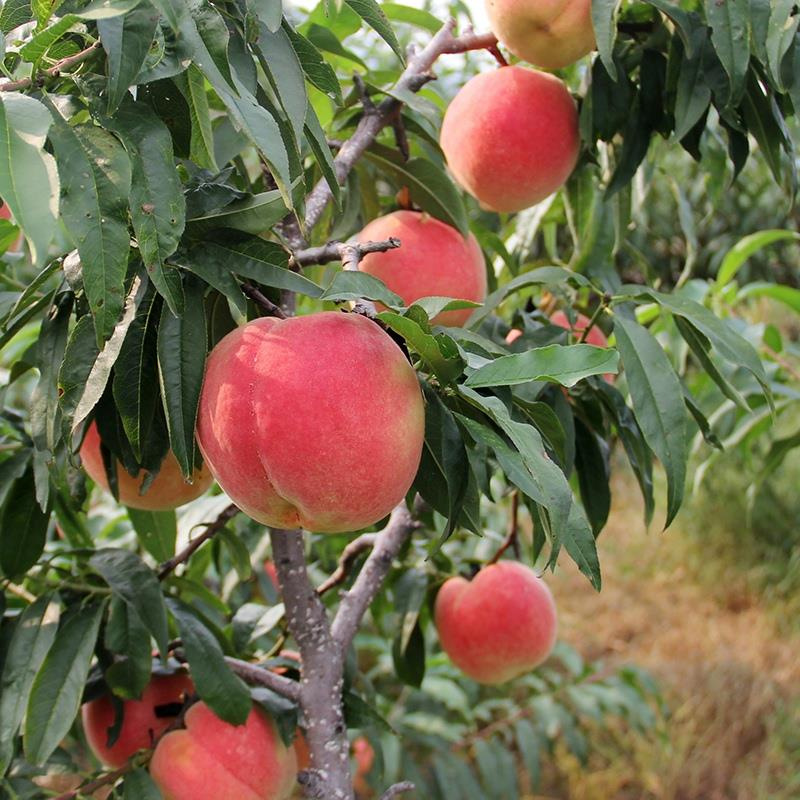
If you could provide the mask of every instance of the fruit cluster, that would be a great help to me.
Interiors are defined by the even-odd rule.
[[[348,532],[375,525],[406,497],[416,474],[424,441],[424,404],[416,373],[397,344],[374,321],[353,313],[325,312],[287,319],[259,318],[222,338],[208,359],[198,414],[197,439],[205,464],[186,484],[172,452],[146,490],[141,490],[144,474],[131,476],[117,463],[119,500],[128,506],[152,510],[174,508],[200,496],[215,479],[236,505],[254,519],[278,529],[305,528],[318,533]],[[301,734],[294,748],[285,746],[268,714],[256,708],[240,728],[221,721],[202,701],[189,706],[179,727],[175,723],[195,689],[188,674],[154,677],[139,700],[125,701],[122,724],[112,745],[108,734],[115,727],[116,709],[107,695],[84,705],[83,720],[88,742],[101,762],[118,768],[139,750],[155,748],[149,771],[167,800],[274,800],[282,800],[291,794],[296,771],[308,758]],[[475,77],[463,87],[445,112],[440,143],[454,178],[487,209],[513,213],[535,204],[562,186],[576,165],[580,144],[576,106],[563,82],[549,74],[515,64]],[[548,657],[556,637],[556,610],[550,590],[531,569],[510,560],[485,566],[471,582],[456,576],[443,583],[435,603],[435,622],[443,649],[465,674],[482,683],[502,683],[527,672]],[[486,266],[478,241],[423,213],[402,209],[370,222],[357,237],[361,241],[400,238],[402,248],[364,256],[360,269],[379,278],[407,304],[430,295],[482,302],[487,292]],[[594,47],[589,0],[548,0],[531,4],[514,0],[486,0],[497,38],[516,56],[546,69],[562,68]],[[87,474],[108,489],[101,437],[93,422],[80,451]],[[471,311],[466,309],[442,312],[432,323],[451,326],[464,325]],[[551,320],[556,326],[572,327],[560,311]],[[588,342],[605,345],[602,333],[592,330]],[[573,330],[580,333],[589,323],[580,316]]]

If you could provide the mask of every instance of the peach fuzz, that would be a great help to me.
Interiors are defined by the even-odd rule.
[[[442,648],[456,667],[469,677],[483,684],[501,684],[532,670],[547,658],[555,644],[557,624],[555,603],[548,586],[528,567],[514,561],[502,561],[483,568],[471,582],[459,576],[448,579],[438,593],[435,604],[434,617]]]
[[[400,210],[374,220],[361,231],[357,238],[360,242],[384,240],[394,236],[400,239],[401,247],[382,253],[369,253],[360,263],[360,270],[379,278],[409,306],[420,297],[437,296],[468,300],[480,303],[485,300],[487,288],[486,267],[484,257],[475,237],[471,234],[465,239],[458,230],[427,214],[414,211]],[[472,312],[471,308],[440,313],[431,321],[435,324],[458,326],[463,325]]]
[[[580,141],[576,106],[566,86],[554,76],[519,66],[506,66],[476,76],[465,84],[447,108],[441,131],[440,143],[450,169],[457,182],[476,198],[484,208],[500,212],[515,212],[534,205],[560,188],[566,181],[577,163]]]
[[[484,1],[492,30],[501,42],[516,56],[537,66],[550,70],[566,67],[591,51],[595,46],[595,37],[591,14],[591,0],[488,0]]]
[[[350,532],[373,524],[391,512],[408,491],[418,468],[424,437],[424,405],[416,374],[398,346],[377,324],[359,314],[323,312],[289,319],[259,318],[231,332],[213,350],[207,362],[198,418],[198,442],[211,471],[230,498],[252,518],[274,528],[304,528],[317,532]]]
[[[116,769],[122,767],[137,751],[152,747],[156,739],[173,723],[185,695],[193,693],[194,688],[190,677],[183,672],[166,676],[154,676],[139,700],[124,701],[122,724],[118,738],[112,746],[108,746],[108,733],[115,721],[115,711],[110,696],[106,695],[84,704],[82,708],[82,719],[84,731],[91,750],[104,765]]]
[[[120,503],[133,508],[145,510],[171,510],[196,499],[208,489],[213,482],[213,477],[205,465],[194,472],[193,483],[186,483],[177,460],[170,450],[162,463],[158,473],[145,493],[141,495],[140,490],[146,474],[142,469],[136,477],[130,475],[121,463],[117,460],[117,477]],[[101,439],[95,422],[92,422],[85,436],[80,452],[83,467],[93,481],[108,492],[109,488],[101,451]]]
[[[254,706],[244,725],[235,726],[220,720],[203,702],[191,706],[185,717],[185,729],[169,732],[157,745],[150,764],[150,774],[165,800],[287,800],[295,781],[297,766],[294,748],[286,748],[273,721],[262,711]]]

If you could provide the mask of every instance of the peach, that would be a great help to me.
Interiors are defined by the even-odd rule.
[[[244,725],[235,726],[220,720],[203,702],[191,706],[185,717],[185,729],[167,733],[157,745],[150,764],[150,773],[165,800],[286,800],[291,793],[297,770],[295,751],[283,744],[275,724],[261,709],[253,707]]]
[[[4,202],[0,201],[0,218],[14,222],[12,218],[10,207]],[[20,234],[14,242],[8,248],[8,252],[12,253],[20,251],[22,244],[22,235]]]
[[[530,568],[514,561],[502,561],[483,568],[471,582],[459,577],[449,578],[437,594],[434,612],[435,623],[442,647],[451,660],[464,674],[483,684],[499,684],[519,676],[533,669],[547,658],[555,644],[557,623],[555,603],[548,587]]]
[[[263,565],[264,571],[274,587],[276,591],[280,592],[280,586],[276,566],[271,560],[267,559]]]
[[[92,751],[102,763],[111,768],[120,768],[139,750],[152,747],[155,741],[175,720],[185,695],[193,692],[194,688],[190,677],[183,672],[166,676],[154,676],[144,691],[140,700],[124,700],[122,724],[118,738],[112,746],[108,746],[108,734],[115,721],[115,711],[110,696],[106,695],[84,704],[82,708],[82,721],[87,740]]]
[[[484,208],[500,212],[515,212],[533,205],[557,190],[564,184],[577,163],[580,141],[576,106],[566,86],[552,75],[518,66],[507,66],[474,77],[464,85],[447,108],[442,125],[440,142],[450,169],[458,183],[478,200]]]
[[[591,0],[484,0],[492,30],[501,42],[517,57],[543,68],[553,70],[568,66],[595,48],[595,37],[591,14]]]
[[[589,325],[591,320],[585,315],[578,313],[575,316],[575,322],[573,327],[566,313],[562,310],[558,310],[551,315],[550,320],[551,324],[570,330],[573,334],[576,340],[580,339],[583,332]],[[587,335],[585,342],[588,344],[600,347],[608,347],[608,339],[600,328],[595,325],[591,329]]]
[[[208,359],[198,418],[198,440],[203,456],[223,489],[242,510],[256,520],[278,529],[303,527],[318,532],[350,532],[376,523],[404,498],[415,476],[421,455],[424,432],[424,406],[416,374],[398,346],[375,322],[354,313],[323,312],[289,319],[259,318],[231,332],[215,347]]]
[[[192,483],[187,483],[184,479],[176,457],[170,450],[166,456],[157,475],[144,494],[140,490],[146,473],[142,470],[136,477],[130,475],[118,460],[117,465],[117,475],[120,503],[133,508],[153,511],[174,509],[197,498],[207,490],[213,482],[213,477],[205,465],[194,473]],[[80,452],[83,467],[92,480],[108,492],[109,487],[100,446],[101,442],[96,423],[92,422],[85,436]]]
[[[375,751],[368,739],[362,735],[352,741],[352,750],[356,767],[354,777],[354,788],[358,797],[365,798],[373,794],[367,780],[367,777],[372,768],[375,757]]]
[[[357,238],[360,242],[384,240],[394,236],[401,240],[401,247],[382,253],[369,253],[360,263],[360,270],[379,278],[409,306],[420,297],[437,296],[483,302],[487,292],[486,266],[482,252],[475,237],[470,233],[465,239],[458,230],[425,213],[401,210],[373,220],[361,232]],[[458,326],[464,324],[473,310],[469,308],[440,313],[431,321],[435,324]]]

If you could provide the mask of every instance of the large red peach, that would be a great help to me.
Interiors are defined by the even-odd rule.
[[[501,42],[516,56],[540,67],[551,70],[568,66],[595,48],[595,37],[591,14],[591,0],[484,0],[492,30]]]
[[[139,750],[152,747],[155,741],[175,720],[185,695],[193,693],[194,688],[190,677],[183,672],[167,676],[154,676],[143,692],[141,699],[124,701],[122,725],[118,737],[112,746],[108,747],[108,735],[115,722],[115,713],[111,698],[107,694],[82,705],[83,728],[90,747],[100,761],[111,768],[120,768]]]
[[[379,218],[369,223],[357,237],[360,242],[385,240],[391,237],[400,238],[402,247],[385,252],[368,254],[360,263],[359,269],[380,279],[408,305],[421,297],[437,296],[468,300],[480,303],[484,301],[487,289],[486,268],[482,252],[475,237],[470,233],[465,239],[458,230],[424,213],[400,210]],[[458,326],[464,324],[473,310],[469,308],[440,313],[431,321],[435,324]]]
[[[150,773],[165,800],[286,800],[290,795],[296,776],[297,766],[294,748],[287,748],[282,741],[275,724],[261,709],[253,707],[244,725],[234,726],[218,718],[203,702],[191,706],[185,717],[185,729],[167,733],[157,745],[150,764]]]
[[[576,106],[566,86],[554,76],[519,66],[508,66],[475,76],[462,87],[447,109],[441,131],[441,145],[454,178],[487,209],[502,212],[519,211],[541,201],[564,184],[575,166],[579,154],[580,140]]]
[[[416,374],[396,343],[373,321],[353,313],[324,312],[286,319],[260,318],[236,329],[220,341],[208,359],[198,418],[198,440],[202,453],[220,485],[243,511],[258,521],[276,528],[302,527],[318,532],[350,532],[376,523],[403,499],[415,476],[420,459],[424,433],[424,407]]]
[[[519,676],[533,669],[547,658],[555,643],[557,625],[555,604],[549,588],[530,568],[514,561],[502,561],[482,569],[470,582],[460,576],[448,579],[438,593],[435,604],[435,623],[442,647],[454,664],[466,675],[483,684],[499,684]]]
[[[118,460],[117,465],[117,475],[119,498],[120,503],[133,508],[153,511],[174,509],[197,498],[207,490],[213,482],[213,477],[205,465],[195,471],[192,484],[185,481],[176,457],[170,450],[162,463],[159,471],[147,490],[142,494],[140,490],[146,473],[142,471],[135,477],[131,476]],[[87,431],[80,452],[81,460],[84,468],[93,481],[108,492],[109,488],[101,451],[101,439],[94,421]]]

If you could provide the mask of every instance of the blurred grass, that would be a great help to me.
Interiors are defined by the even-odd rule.
[[[747,474],[735,457],[725,457],[670,530],[644,532],[640,500],[632,477],[618,463],[611,519],[599,542],[604,573],[604,591],[598,596],[571,566],[566,565],[551,582],[559,606],[561,635],[587,658],[600,658],[610,665],[633,662],[650,670],[661,684],[670,711],[659,737],[636,737],[614,729],[598,730],[593,738],[593,756],[586,767],[565,751],[557,751],[535,800],[796,800],[800,793],[800,557],[800,459],[788,461],[755,503],[752,528],[746,525]]]

